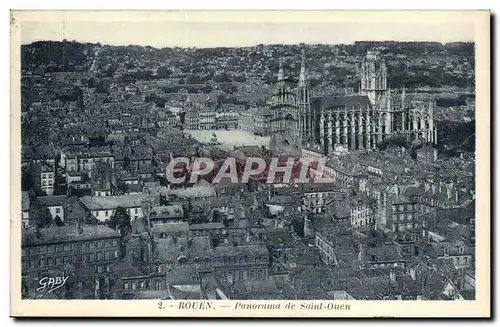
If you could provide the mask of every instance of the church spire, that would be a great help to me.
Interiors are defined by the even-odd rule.
[[[306,84],[306,76],[305,57],[305,52],[306,51],[302,50],[301,57],[301,66],[299,80],[299,87],[304,87]]]
[[[404,85],[403,86],[401,96],[401,106],[404,110],[405,107],[406,95],[406,89]]]
[[[282,58],[280,56],[279,61],[279,66],[278,77],[278,81],[283,81],[284,79],[284,74],[282,62]]]

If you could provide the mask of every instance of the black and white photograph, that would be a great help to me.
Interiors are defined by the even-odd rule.
[[[478,167],[489,174],[489,157],[476,157],[479,134],[489,142],[489,127],[479,129],[478,114],[489,116],[488,102],[478,105],[477,36],[474,19],[429,20],[367,23],[346,20],[281,22],[195,20],[173,20],[149,19],[133,21],[119,18],[125,13],[87,13],[84,20],[64,11],[52,13],[60,18],[34,20],[35,11],[17,26],[21,41],[17,53],[19,64],[19,105],[17,109],[19,142],[12,147],[19,153],[18,180],[12,180],[20,206],[11,233],[19,238],[18,282],[21,300],[58,300],[51,305],[70,300],[150,300],[156,310],[208,310],[217,308],[219,301],[230,300],[232,310],[270,311],[287,309],[284,303],[296,303],[293,310],[334,315],[351,310],[357,301],[474,302],[479,298],[476,287],[490,266],[476,251],[478,220],[489,225],[489,196],[475,180]],[[468,13],[489,21],[488,11]],[[484,216],[475,218],[481,200]],[[483,254],[489,254],[489,245],[483,243]]]

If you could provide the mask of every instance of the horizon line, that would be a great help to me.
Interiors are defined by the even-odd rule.
[[[104,43],[92,41],[93,42],[88,41],[69,39],[41,39],[37,40],[34,40],[28,43],[21,43],[21,46],[29,46],[35,43],[46,42],[56,42],[61,43],[65,42],[72,43],[88,44],[104,46],[127,47],[147,47],[159,50],[171,48],[192,49],[232,48],[249,48],[261,46],[319,46],[317,45],[328,46],[354,45],[358,42],[388,43],[392,42],[395,43],[436,43],[442,45],[456,43],[475,44],[474,40],[460,40],[444,42],[440,41],[422,40],[357,40],[350,43],[310,43],[306,42],[292,43],[263,43],[243,45],[225,45],[203,46],[167,45],[161,47],[147,44],[129,43],[131,44],[118,44]]]

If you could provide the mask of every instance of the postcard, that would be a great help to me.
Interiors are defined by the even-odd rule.
[[[11,317],[29,317],[490,317],[490,11],[11,11],[11,225]]]

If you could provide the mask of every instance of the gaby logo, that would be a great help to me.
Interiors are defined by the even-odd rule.
[[[228,157],[223,161],[219,160],[215,161],[210,158],[198,158],[190,159],[186,157],[179,157],[171,159],[166,169],[166,177],[171,184],[179,184],[187,182],[192,183],[196,183],[200,177],[207,178],[214,184],[225,182],[235,183],[248,183],[252,180],[271,184],[284,183],[282,184],[321,183],[332,183],[333,181],[325,172],[325,160],[311,161],[304,158],[296,158],[292,157],[286,158],[269,158],[265,159],[257,157],[249,157],[242,161],[232,157]]]
[[[69,277],[70,276],[63,277],[59,277],[59,276],[54,278],[52,277],[45,277],[41,279],[40,278],[39,285],[40,285],[36,290],[36,292],[48,289],[48,293],[54,291],[63,286]]]

